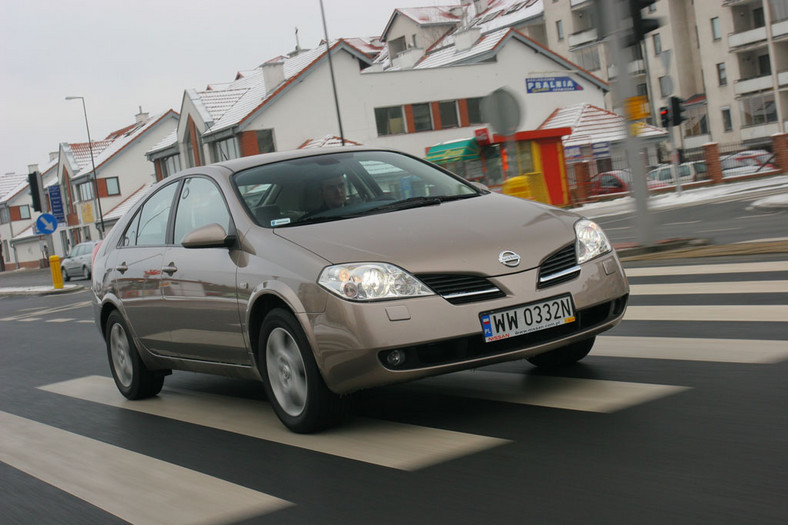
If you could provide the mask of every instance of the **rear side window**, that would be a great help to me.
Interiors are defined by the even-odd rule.
[[[160,190],[147,200],[138,214],[139,216],[137,227],[136,242],[128,245],[147,246],[153,246],[166,244],[167,227],[177,184],[169,184]]]

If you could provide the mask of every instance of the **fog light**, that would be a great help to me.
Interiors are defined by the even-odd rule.
[[[405,352],[401,350],[394,350],[389,352],[386,358],[388,365],[392,367],[398,367],[404,363],[406,358]]]

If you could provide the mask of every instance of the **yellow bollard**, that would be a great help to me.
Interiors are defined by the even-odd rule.
[[[61,289],[64,287],[62,274],[61,272],[60,257],[56,255],[49,256],[49,260],[53,284],[54,289]]]

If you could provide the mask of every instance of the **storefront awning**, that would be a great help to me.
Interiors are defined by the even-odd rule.
[[[459,161],[479,158],[480,152],[480,147],[474,138],[450,142],[434,145],[428,151],[425,160],[432,162],[439,163],[455,162]]]

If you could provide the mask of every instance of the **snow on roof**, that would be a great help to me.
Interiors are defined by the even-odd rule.
[[[91,168],[91,144],[92,146],[92,154],[94,162],[98,157],[114,140],[106,140],[94,141],[91,143],[72,143],[68,145],[75,162],[80,169]]]
[[[480,57],[494,50],[498,44],[500,44],[510,31],[505,29],[494,33],[482,36],[474,45],[467,49],[460,51],[455,48],[453,38],[449,37],[445,39],[448,45],[439,47],[436,46],[436,50],[425,55],[413,69],[426,69],[439,67],[464,62],[474,61]]]
[[[147,189],[151,187],[154,183],[150,182],[142,186],[114,208],[104,215],[104,220],[107,221],[118,220],[136,204],[146,193]]]
[[[316,139],[309,139],[301,145],[298,149],[309,149],[329,147],[340,147],[343,145],[340,137],[330,135],[326,135]],[[357,146],[361,146],[361,143],[347,139],[345,139],[345,145]]]
[[[564,147],[573,146],[588,145],[601,142],[616,142],[624,140],[626,135],[625,117],[587,103],[581,103],[556,110],[538,129],[548,129],[566,127],[572,128],[572,134],[562,139]],[[663,139],[667,134],[666,130],[642,123],[638,126],[639,130],[638,135],[643,138]]]
[[[4,203],[12,197],[18,192],[17,188],[21,185],[27,185],[27,174],[8,173],[0,177],[0,203]]]
[[[103,141],[98,144],[102,147],[97,149],[97,143],[94,142],[93,149],[94,162],[97,170],[122,150],[165,118],[170,115],[177,116],[177,113],[171,109],[167,111],[148,118],[132,128],[123,135],[112,141]],[[90,156],[88,144],[71,144],[71,150],[80,168],[76,175],[80,177],[93,171],[92,165],[90,162]],[[176,128],[177,124],[173,118],[172,126]]]
[[[165,137],[146,153],[147,154],[155,153],[156,152],[167,149],[177,144],[177,125],[170,134]]]
[[[471,23],[472,26],[478,27],[485,33],[495,31],[503,28],[514,27],[521,25],[531,19],[535,19],[543,16],[544,12],[543,0],[492,0],[489,4],[486,10],[476,15]]]
[[[459,5],[452,5],[448,6],[433,6],[405,8],[399,8],[395,10],[395,14],[399,13],[409,18],[421,26],[438,25],[448,25],[455,24],[461,21],[464,13],[467,8]]]
[[[284,71],[284,83],[276,86],[266,86],[261,66],[252,73],[237,74],[236,80],[228,84],[225,90],[219,91],[213,90],[198,92],[194,92],[203,102],[204,107],[210,111],[209,107],[215,102],[220,93],[233,92],[233,96],[238,96],[234,103],[228,99],[223,101],[228,107],[220,117],[216,118],[208,133],[213,133],[239,124],[254,113],[259,108],[278,94],[280,90],[296,77],[302,74],[325,56],[326,52],[325,44],[313,49],[304,51],[296,55],[285,57],[278,57],[274,60],[282,62]],[[371,57],[364,52],[373,44],[368,44],[366,39],[338,39],[331,46],[332,51],[342,48],[368,61]],[[353,42],[365,45],[361,49],[355,46]]]

